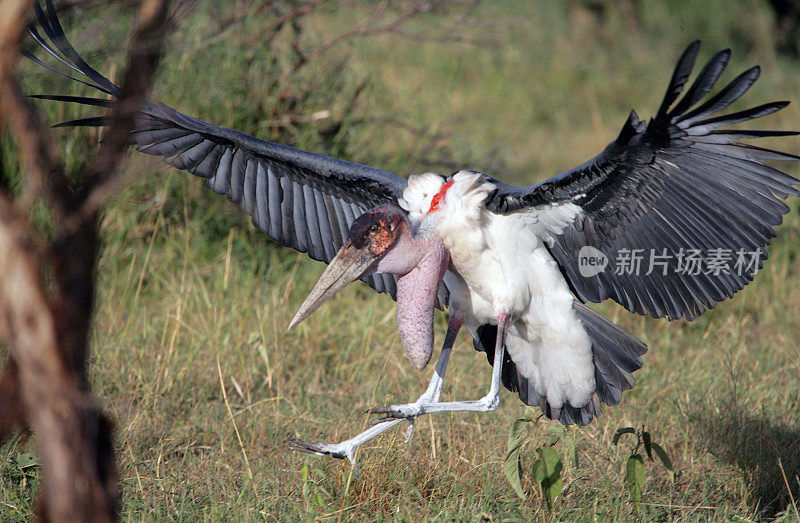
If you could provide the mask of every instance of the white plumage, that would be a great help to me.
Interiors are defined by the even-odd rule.
[[[505,348],[522,376],[530,380],[538,393],[546,397],[552,408],[561,408],[566,401],[576,408],[586,405],[596,389],[590,339],[573,310],[573,296],[557,265],[542,243],[573,221],[581,209],[573,204],[549,204],[546,209],[532,208],[507,214],[498,214],[487,211],[483,201],[496,187],[479,173],[460,171],[448,179],[430,173],[410,177],[401,202],[415,227],[434,227],[451,254],[451,271],[455,273],[447,283],[450,293],[450,313],[461,315],[471,334],[482,324],[497,324],[498,315],[503,311],[511,317]],[[435,210],[430,212],[432,201],[448,180],[453,182],[443,193]]]

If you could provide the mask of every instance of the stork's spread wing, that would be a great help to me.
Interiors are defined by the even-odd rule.
[[[184,115],[165,105],[147,103],[141,109],[131,139],[140,152],[163,157],[166,163],[206,179],[208,187],[217,193],[225,195],[251,216],[254,224],[277,242],[308,254],[314,259],[328,263],[345,241],[352,222],[365,211],[382,203],[395,202],[406,186],[406,180],[381,170],[316,154],[269,142]],[[46,51],[87,80],[56,71],[113,96],[119,96],[119,88],[85,62],[68,42],[57,18],[52,2],[48,0],[46,13],[36,4],[38,22],[50,43],[32,26],[30,33]],[[394,275],[376,274],[363,279],[376,290],[395,296],[396,288]],[[53,95],[34,95],[39,98],[108,107],[113,101],[104,99]],[[104,117],[93,117],[64,123],[60,125],[105,125]],[[34,56],[28,55],[34,61],[52,69]]]
[[[553,214],[552,219],[539,222],[557,224],[541,234],[577,297],[596,302],[611,298],[633,312],[659,317],[692,319],[747,285],[766,258],[766,248],[789,208],[780,200],[797,193],[798,180],[770,166],[764,162],[798,160],[799,156],[739,143],[743,139],[792,135],[796,132],[718,129],[775,113],[789,102],[774,102],[722,116],[716,115],[744,94],[759,76],[759,67],[750,68],[706,102],[694,107],[708,94],[728,62],[730,53],[727,49],[714,55],[680,101],[675,104],[690,74],[700,46],[696,41],[685,51],[677,65],[664,100],[655,117],[647,125],[632,112],[617,139],[599,155],[580,166],[534,186],[519,188],[500,183],[486,203],[491,211],[505,213],[529,208],[540,218]]]

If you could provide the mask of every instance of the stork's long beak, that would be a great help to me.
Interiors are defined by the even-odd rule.
[[[339,291],[358,278],[376,261],[378,255],[372,253],[367,245],[361,249],[355,248],[351,242],[347,241],[332,260],[292,320],[288,328],[292,328],[314,312],[330,298]]]

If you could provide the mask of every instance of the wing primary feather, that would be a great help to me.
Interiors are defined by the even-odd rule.
[[[709,118],[704,120],[698,121],[692,126],[710,130],[727,125],[734,125],[746,121],[766,116],[781,110],[791,103],[787,101],[778,101],[764,104],[745,110]],[[687,122],[680,122],[679,127],[684,128],[688,127]]]
[[[193,174],[206,179],[210,179],[214,177],[218,171],[223,154],[231,149],[217,144],[215,144],[201,156],[197,160],[193,160],[194,166],[187,170]],[[222,182],[227,184],[227,177],[224,178]],[[219,194],[225,194],[224,192]]]
[[[729,48],[717,53],[711,58],[683,97],[670,112],[670,116],[679,115],[693,106],[708,94],[724,70],[729,60],[731,52]]]
[[[206,185],[214,192],[218,194],[225,195],[230,194],[231,189],[230,187],[233,153],[230,148],[225,148],[217,161],[212,173]]]
[[[236,148],[233,156],[231,168],[230,191],[228,195],[229,200],[235,204],[240,205],[242,198],[242,192],[245,172],[247,164],[247,156],[243,149],[239,148]]]
[[[166,158],[165,162],[181,170],[189,170],[197,165],[196,161],[200,161],[216,146],[213,142],[205,140],[199,135],[200,140],[196,144],[182,150],[173,155]],[[143,152],[149,152],[149,150]]]
[[[309,251],[315,259],[324,259],[325,255],[324,246],[319,225],[321,218],[316,208],[316,199],[314,195],[314,189],[304,184],[303,190],[305,209],[305,214],[308,224],[309,246]]]
[[[257,224],[256,212],[258,212],[255,205],[257,171],[260,165],[253,157],[247,159],[243,185],[242,188],[242,201],[241,208],[253,218],[253,223]]]
[[[280,178],[276,176],[273,170],[273,165],[269,162],[264,168],[260,161],[259,166],[257,180],[257,205],[261,222],[261,228],[265,231],[273,238],[277,240],[281,239],[282,234],[281,221],[283,194],[282,184]]]
[[[137,149],[141,151],[143,148],[170,141],[194,133],[178,128],[174,129],[164,128],[147,129],[143,128],[142,130],[134,130],[130,139],[130,144],[138,144]]]
[[[74,103],[93,106],[104,107],[110,107],[114,104],[114,100],[82,96],[60,95],[36,94],[34,95],[27,95],[28,98]]]
[[[693,110],[681,116],[677,116],[673,119],[675,124],[683,123],[684,127],[691,125],[707,116],[727,107],[738,99],[749,89],[759,76],[761,70],[759,66],[754,66],[741,74],[717,94],[705,103]]]
[[[22,54],[28,59],[49,70],[53,71],[59,75],[109,94],[113,94],[113,93],[99,85],[77,77],[48,65],[31,53],[25,50],[22,50]],[[29,34],[46,50],[60,60],[63,61],[59,55],[55,54],[53,50],[49,47],[33,29],[29,29]]]
[[[50,126],[54,128],[67,127],[95,127],[107,125],[110,119],[111,118],[102,116],[98,117],[87,117],[58,123]]]
[[[666,118],[668,113],[669,108],[681,93],[690,75],[700,47],[700,41],[696,40],[689,45],[680,58],[674,71],[668,88],[663,101],[656,114],[655,120],[662,120]]]
[[[170,157],[197,145],[203,141],[203,137],[196,133],[191,133],[166,141],[137,147],[139,151],[147,154]]]
[[[51,34],[48,35],[61,52],[85,75],[95,82],[106,88],[109,92],[115,96],[119,96],[121,89],[103,75],[98,72],[86,63],[73,47],[66,37],[57,15],[57,12],[52,0],[46,0],[45,4],[47,9],[50,30]],[[38,2],[34,5],[38,6]]]
[[[344,242],[344,238],[346,238],[348,229],[347,225],[342,218],[339,208],[336,204],[336,199],[326,194],[324,197],[331,227],[331,232],[334,237]]]
[[[336,252],[332,239],[333,239],[333,234],[331,229],[327,207],[324,200],[324,195],[318,191],[314,191],[314,195],[317,212],[319,217],[320,233],[321,236],[325,254],[328,259],[332,259]]]

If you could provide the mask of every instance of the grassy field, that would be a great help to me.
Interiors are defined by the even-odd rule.
[[[570,429],[554,447],[565,459],[563,490],[549,513],[530,471],[534,450],[550,437],[553,424],[542,419],[524,429],[522,500],[506,482],[502,471],[509,431],[516,417],[539,415],[505,391],[499,411],[489,414],[448,413],[419,420],[412,441],[403,442],[403,428],[378,438],[359,452],[360,478],[354,478],[349,463],[287,451],[288,437],[337,442],[367,427],[369,406],[411,400],[423,390],[432,369],[417,374],[406,362],[397,337],[393,301],[355,284],[292,332],[285,328],[324,266],[269,242],[241,213],[190,176],[135,153],[126,168],[133,182],[105,209],[91,369],[94,389],[116,422],[125,519],[293,520],[297,519],[502,520],[744,520],[797,517],[789,493],[800,496],[800,271],[797,267],[800,221],[796,199],[770,251],[770,260],[751,286],[692,323],[644,319],[606,302],[594,308],[646,341],[650,348],[635,389],[588,427]],[[740,108],[783,98],[795,103],[768,121],[770,129],[800,128],[800,62],[774,53],[772,13],[764,2],[661,3],[652,0],[611,4],[542,2],[497,1],[479,7],[459,29],[451,17],[431,12],[408,23],[404,33],[347,38],[291,78],[285,88],[302,95],[290,107],[269,82],[286,67],[291,34],[280,34],[271,48],[258,38],[277,15],[237,1],[220,11],[218,3],[200,2],[173,31],[153,97],[193,116],[270,139],[379,166],[404,176],[430,169],[476,168],[513,183],[532,183],[585,161],[612,140],[632,107],[645,119],[657,109],[676,59],[690,40],[703,39],[702,60],[721,47],[734,48],[728,79],[757,62],[765,71]],[[129,8],[95,7],[68,13],[64,20],[74,44],[102,72],[118,71],[129,23]],[[30,518],[38,477],[33,440],[24,435],[0,449],[0,520]],[[633,503],[622,479],[630,441],[612,445],[614,431],[624,426],[645,427],[670,456],[678,473],[674,483],[660,463],[645,461],[642,503]],[[462,333],[453,355],[442,399],[479,398],[488,384],[490,367]],[[305,21],[301,43],[311,49],[367,16],[348,3],[327,2]],[[67,163],[79,166],[82,152],[96,145],[96,134],[86,130],[58,132]],[[76,90],[33,66],[24,69],[29,91]],[[310,123],[281,121],[283,112],[306,115],[327,110],[333,117]],[[76,116],[75,108],[43,105],[48,122]],[[10,141],[2,141],[5,173],[16,169]],[[776,141],[783,150],[800,152],[800,139]],[[437,314],[437,336],[442,340],[447,317]],[[246,15],[226,27],[222,22],[235,15]]]

